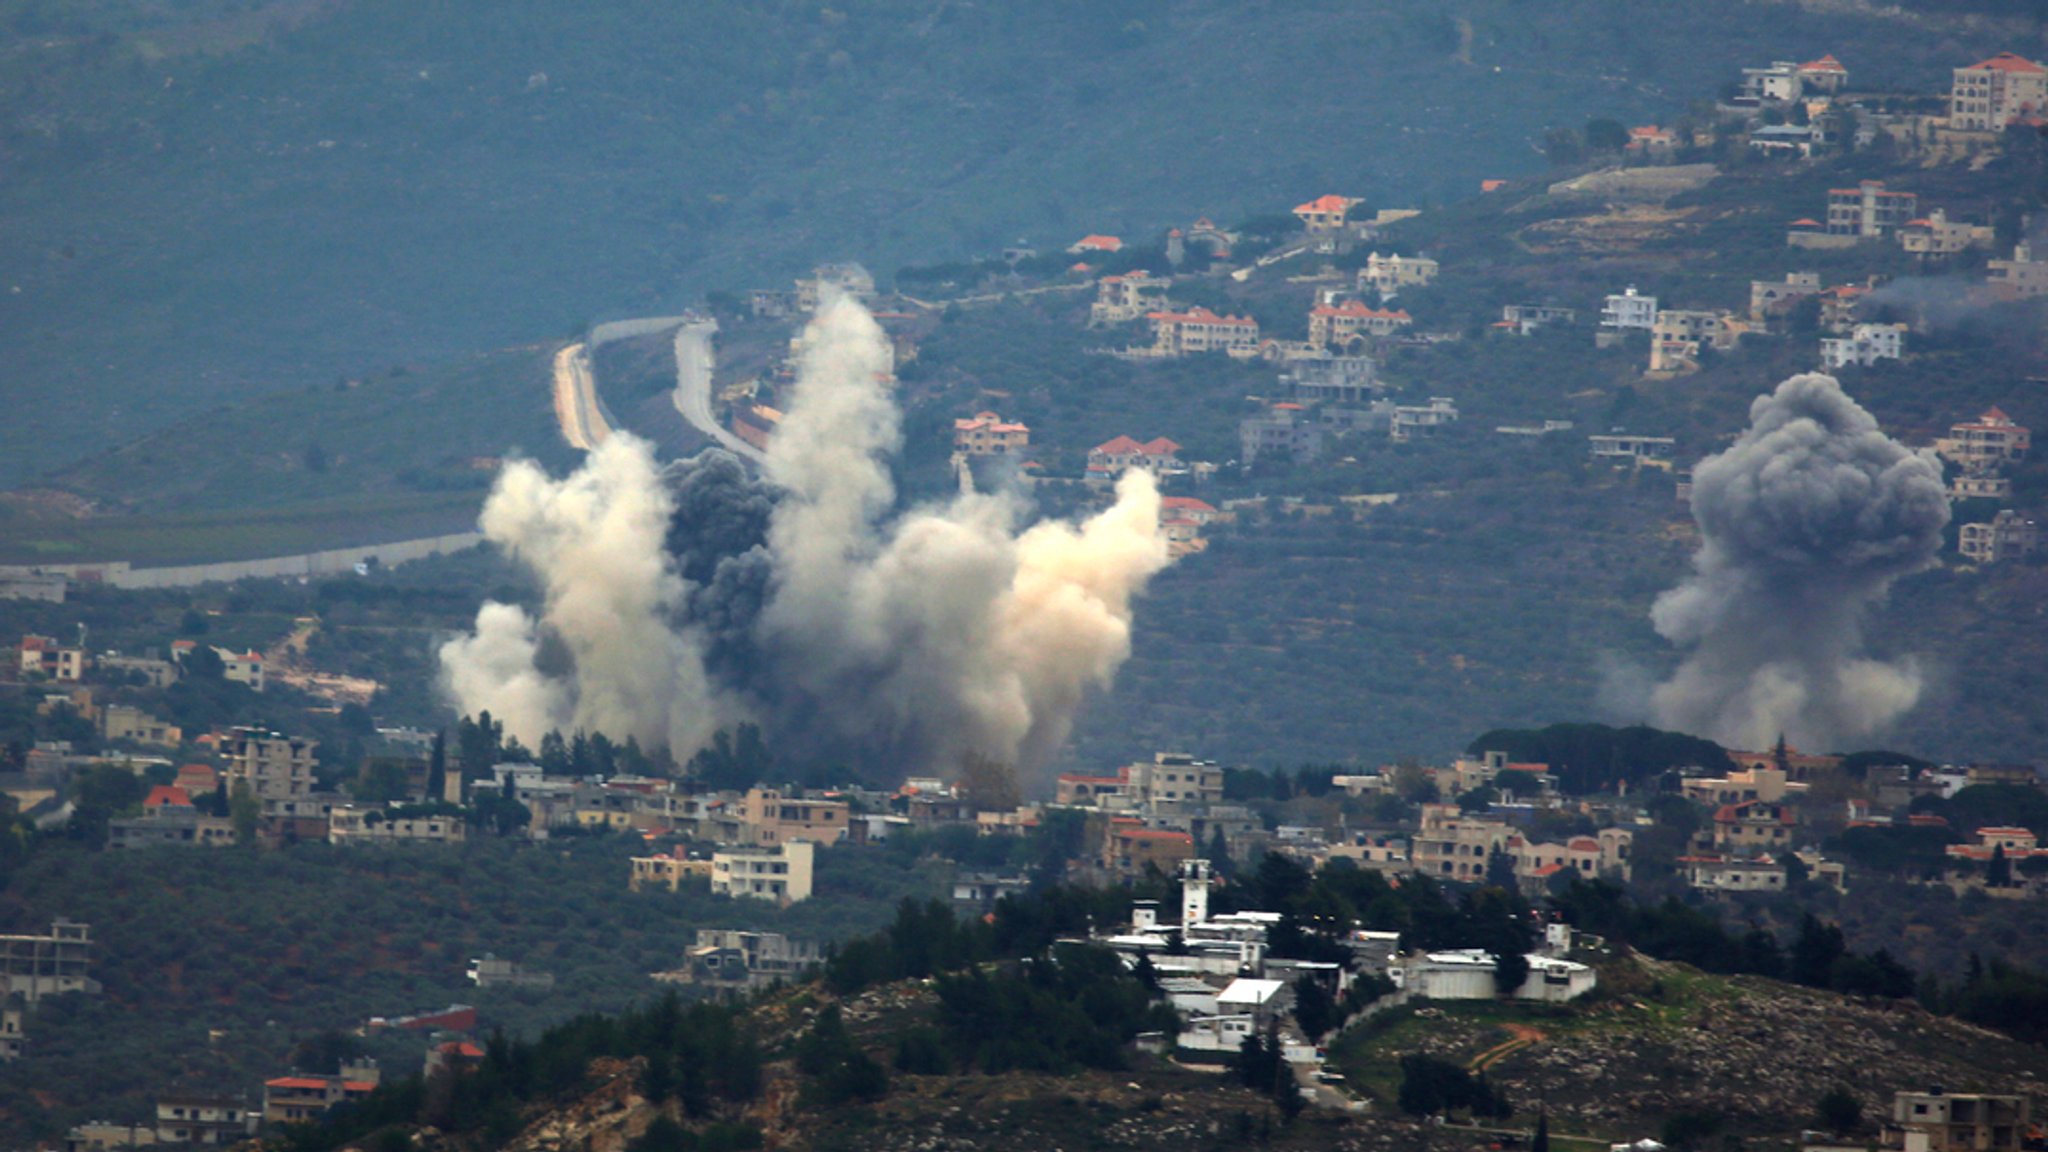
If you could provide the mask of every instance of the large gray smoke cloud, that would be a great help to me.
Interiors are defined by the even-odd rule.
[[[1659,723],[1740,747],[1763,748],[1781,734],[1807,747],[1824,748],[1870,735],[1913,706],[1921,690],[1921,675],[1910,660],[1890,664],[1863,656],[1861,618],[1898,578],[1931,565],[1940,549],[1950,513],[1938,464],[1890,439],[1830,376],[1811,374],[1791,378],[1752,404],[1750,426],[1729,449],[1702,462],[1694,471],[1691,508],[1704,537],[1691,579],[1658,597],[1651,615],[1658,632],[1691,653],[1671,679],[1655,688],[1651,702]]]
[[[895,493],[885,459],[900,447],[900,418],[887,390],[888,342],[869,314],[851,299],[824,305],[805,332],[797,382],[768,453],[764,484],[727,453],[712,451],[658,473],[645,443],[615,434],[568,480],[553,482],[528,464],[508,468],[485,511],[485,534],[533,566],[548,594],[537,621],[515,606],[486,604],[474,634],[443,647],[444,681],[459,708],[488,708],[528,743],[549,728],[579,726],[665,744],[685,758],[722,724],[757,718],[780,746],[861,763],[876,771],[949,770],[970,752],[1035,769],[1055,756],[1089,688],[1106,686],[1129,653],[1132,601],[1170,556],[1157,527],[1160,500],[1149,473],[1127,473],[1110,508],[1079,525],[1046,521],[1018,531],[1021,511],[1009,497],[965,492],[947,504],[894,515]],[[551,676],[543,670],[556,640],[573,666]]]

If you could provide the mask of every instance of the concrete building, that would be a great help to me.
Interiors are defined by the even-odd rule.
[[[265,1125],[309,1122],[317,1120],[339,1103],[362,1099],[375,1090],[381,1078],[375,1060],[364,1060],[344,1065],[339,1075],[288,1076],[265,1081],[262,1118]]]
[[[1712,852],[1725,855],[1752,857],[1759,854],[1778,854],[1790,848],[1793,830],[1799,825],[1796,810],[1784,805],[1754,801],[1741,804],[1723,805],[1714,812],[1707,834]]]
[[[1682,857],[1677,861],[1690,886],[1703,891],[1736,893],[1753,892],[1783,892],[1787,882],[1787,869],[1785,865],[1768,857],[1747,858],[1707,855]]]
[[[109,822],[109,850],[125,850],[158,847],[226,847],[237,843],[237,834],[232,819],[203,814],[188,802],[146,807],[142,817],[114,819]]]
[[[1369,255],[1365,266],[1358,274],[1356,283],[1358,291],[1363,292],[1370,288],[1376,290],[1383,298],[1397,294],[1402,288],[1425,287],[1435,279],[1439,271],[1438,261],[1424,257],[1404,257],[1398,254],[1383,256],[1376,251]]]
[[[983,411],[973,417],[954,421],[953,446],[955,453],[971,456],[1003,456],[1020,454],[1028,449],[1030,441],[1030,427],[1020,422],[1006,421],[995,412]]]
[[[1319,424],[1310,418],[1302,405],[1289,402],[1272,405],[1265,414],[1240,421],[1240,464],[1248,469],[1262,456],[1282,455],[1297,461],[1310,461],[1319,457],[1322,444],[1322,430]]]
[[[828,844],[838,843],[848,837],[851,823],[849,806],[845,801],[807,798],[778,789],[757,786],[748,790],[740,802],[741,818],[746,825],[748,842],[757,845],[775,845],[795,841]]]
[[[1322,355],[1295,361],[1291,370],[1279,376],[1279,383],[1288,389],[1295,400],[1352,404],[1365,402],[1380,390],[1375,361],[1365,355]]]
[[[1361,346],[1368,338],[1390,336],[1412,325],[1412,317],[1403,309],[1377,309],[1355,299],[1334,304],[1320,304],[1311,309],[1308,316],[1308,339],[1311,346],[1320,349],[1344,350]]]
[[[1154,342],[1149,354],[1171,358],[1217,351],[1247,354],[1255,353],[1259,339],[1259,327],[1255,318],[1221,315],[1199,306],[1184,312],[1162,311],[1148,313],[1145,318],[1153,326]]]
[[[555,979],[552,973],[532,970],[519,963],[488,953],[482,957],[471,959],[466,975],[468,980],[479,989],[504,988],[516,988],[546,990],[554,987]]]
[[[1791,272],[1778,281],[1752,280],[1750,286],[1749,316],[1751,320],[1761,323],[1766,322],[1775,314],[1781,313],[1799,300],[1819,295],[1822,290],[1821,279],[1816,272]]]
[[[175,663],[154,658],[126,656],[116,652],[107,652],[98,656],[95,661],[102,679],[111,682],[123,680],[135,681],[152,688],[165,688],[179,679],[179,669]]]
[[[1104,872],[1114,877],[1131,878],[1143,876],[1150,867],[1164,874],[1173,874],[1182,862],[1196,857],[1191,834],[1185,832],[1145,827],[1136,820],[1117,819],[1111,821],[1105,833],[1099,864]]]
[[[1640,329],[1646,331],[1653,329],[1658,311],[1657,297],[1640,295],[1632,284],[1622,293],[1605,297],[1601,314],[1600,326],[1607,329],[1620,330]]]
[[[660,982],[708,986],[727,991],[744,991],[768,986],[778,981],[795,982],[823,961],[825,955],[814,942],[794,940],[780,933],[713,929],[700,929],[680,968],[653,975]]]
[[[1938,1088],[1927,1092],[1900,1091],[1896,1093],[1889,1123],[1883,1128],[1882,1146],[1907,1152],[2016,1152],[2024,1145],[2030,1120],[2030,1104],[2025,1096],[1943,1092]]]
[[[243,1143],[256,1134],[260,1114],[240,1098],[205,1094],[177,1093],[158,1097],[155,1107],[156,1121],[155,1132],[158,1143],[200,1146],[225,1146]]]
[[[1726,776],[1689,778],[1681,781],[1681,791],[1686,800],[1713,807],[1754,802],[1777,804],[1804,794],[1809,790],[1810,784],[1789,779],[1786,772],[1778,768],[1759,765],[1750,768],[1731,771]]]
[[[244,785],[255,798],[264,801],[301,800],[313,793],[316,741],[297,739],[264,729],[244,727],[232,730],[223,744],[222,752],[229,760],[225,781],[231,794]]]
[[[2031,447],[2030,429],[2017,424],[1999,408],[1993,406],[1975,420],[1952,425],[1949,436],[1937,439],[1934,446],[1937,454],[1966,471],[1976,473],[2024,459]]]
[[[39,676],[63,682],[77,682],[83,679],[86,671],[90,666],[89,654],[81,648],[67,648],[51,637],[35,635],[24,635],[19,648],[19,669],[23,675]]]
[[[1987,564],[2028,556],[2040,550],[2043,544],[2043,534],[2040,524],[2010,509],[1998,511],[1990,523],[1974,523],[1962,525],[1959,530],[1959,554],[1976,563]]]
[[[714,895],[767,900],[786,906],[809,898],[812,893],[816,845],[806,840],[787,840],[769,847],[750,847],[719,850],[712,855],[711,889]]]
[[[0,1000],[17,995],[31,1005],[44,996],[75,992],[98,993],[100,985],[88,976],[91,947],[90,925],[59,918],[46,935],[0,935]]]
[[[1433,433],[1458,421],[1459,413],[1455,401],[1447,397],[1430,397],[1427,403],[1422,405],[1396,405],[1392,407],[1389,418],[1389,440],[1400,444]]]
[[[123,705],[109,705],[101,710],[101,728],[103,738],[109,742],[144,744],[164,748],[176,748],[182,743],[183,734],[180,728],[134,707]]]
[[[1590,453],[1595,459],[1625,460],[1640,463],[1650,461],[1670,461],[1675,451],[1675,439],[1670,437],[1640,436],[1621,434],[1589,436]]]
[[[2003,300],[2024,299],[2048,294],[2048,259],[2035,260],[2030,242],[2023,240],[2016,245],[2012,258],[2008,260],[1992,260],[1988,262],[1988,288],[1994,296]]]
[[[1875,238],[1892,236],[1917,216],[1917,196],[1913,193],[1888,191],[1883,181],[1864,180],[1855,188],[1831,189],[1828,194],[1825,230],[1828,235],[1864,238]]]
[[[714,871],[710,859],[698,860],[688,858],[681,849],[676,849],[672,854],[647,857],[632,857],[629,890],[636,891],[657,887],[673,892],[678,890],[686,879],[701,877],[708,881]]]
[[[1502,319],[1496,327],[1505,327],[1513,330],[1516,335],[1528,336],[1538,329],[1552,324],[1569,325],[1576,323],[1577,313],[1575,309],[1542,305],[1505,305],[1502,309]]]
[[[1901,358],[1906,324],[1859,323],[1852,328],[1848,337],[1822,338],[1820,345],[1822,363],[1827,369],[1834,370],[1852,365],[1869,366],[1880,360],[1896,360]]]
[[[1974,248],[1989,248],[1994,241],[1995,231],[1990,225],[1975,225],[1949,220],[1944,209],[1935,209],[1926,216],[1913,219],[1900,228],[1897,235],[1903,250],[1914,255],[1934,257],[1946,257]]]
[[[1114,478],[1133,468],[1145,469],[1159,476],[1186,471],[1178,456],[1181,445],[1165,437],[1156,437],[1143,443],[1128,435],[1119,435],[1092,448],[1087,456],[1086,469],[1091,476]]]
[[[1348,198],[1332,194],[1322,196],[1294,207],[1293,213],[1301,223],[1303,228],[1312,235],[1338,232],[1344,230],[1349,220],[1350,210],[1364,202],[1359,198]]]
[[[798,309],[805,312],[813,311],[828,294],[835,293],[850,296],[863,302],[871,301],[876,295],[875,281],[871,273],[857,262],[822,264],[814,268],[811,278],[796,281],[795,305]]]
[[[328,813],[328,837],[330,842],[339,845],[411,843],[462,843],[466,837],[466,823],[461,814],[449,812],[411,812],[405,809],[388,809],[382,806],[359,806],[348,804],[334,807]]]
[[[1171,278],[1154,276],[1143,270],[1102,277],[1097,284],[1097,300],[1091,305],[1090,322],[1091,326],[1103,326],[1134,321],[1151,312],[1169,309],[1167,293],[1172,283]]]
[[[1999,132],[2017,122],[2048,116],[2048,67],[2010,52],[2004,52],[1975,64],[1954,70],[1949,111],[1950,128],[1962,131]]]

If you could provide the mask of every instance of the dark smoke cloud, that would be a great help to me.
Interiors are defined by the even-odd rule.
[[[1922,680],[1912,660],[1885,663],[1863,655],[1862,618],[1898,578],[1932,565],[1942,544],[1949,508],[1938,464],[1885,436],[1874,419],[1825,374],[1796,375],[1752,404],[1750,426],[1730,448],[1695,468],[1691,509],[1704,537],[1691,579],[1659,597],[1651,615],[1660,634],[1691,653],[1672,678],[1654,690],[1651,703],[1660,723],[1742,747],[1763,748],[1781,734],[1808,747],[1824,748],[1871,735],[1915,704]]]

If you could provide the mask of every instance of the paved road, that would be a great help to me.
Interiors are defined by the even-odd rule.
[[[557,353],[554,363],[554,405],[560,430],[568,445],[583,451],[592,450],[610,435],[611,425],[597,395],[586,344],[574,343]]]
[[[765,461],[764,454],[718,422],[711,405],[713,368],[715,363],[713,337],[717,330],[715,319],[684,323],[677,331],[673,345],[678,377],[673,399],[675,407],[692,426],[741,458],[759,464]]]

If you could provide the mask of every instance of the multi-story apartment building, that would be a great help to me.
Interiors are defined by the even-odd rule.
[[[2021,120],[2048,115],[2048,67],[2006,51],[1971,66],[1954,69],[1950,106],[1950,127],[1958,130],[1998,132]]]
[[[1173,357],[1219,351],[1249,353],[1257,348],[1260,328],[1254,318],[1219,314],[1198,306],[1184,312],[1162,311],[1148,313],[1145,318],[1153,325],[1154,341],[1152,354]]]
[[[1938,1088],[1928,1092],[1897,1091],[1890,1120],[1882,1132],[1882,1146],[1904,1152],[2015,1152],[2023,1146],[2029,1129],[2030,1107],[2026,1096],[1944,1092]]]
[[[969,419],[955,419],[954,424],[953,446],[956,453],[973,456],[995,456],[1017,454],[1027,450],[1030,440],[1030,427],[1020,422],[1006,421],[996,413],[984,411]]]
[[[1992,522],[1963,524],[1960,528],[1958,550],[1961,555],[1975,563],[1986,564],[2024,557],[2040,550],[2043,544],[2043,533],[2040,524],[2010,509],[2004,509],[1995,514]]]
[[[335,807],[328,814],[330,842],[335,844],[460,843],[466,839],[466,825],[461,815],[447,812],[416,814],[374,806],[359,807],[351,804]]]
[[[812,893],[816,845],[806,840],[788,840],[770,847],[747,847],[716,851],[712,858],[711,891],[716,895],[774,901],[785,906],[808,898]]]
[[[0,1000],[17,994],[32,1004],[44,996],[74,992],[98,993],[100,985],[88,976],[91,946],[90,925],[59,918],[46,935],[0,935]]]
[[[1102,277],[1097,284],[1097,298],[1091,307],[1090,323],[1097,326],[1124,323],[1139,319],[1150,312],[1168,308],[1167,292],[1172,283],[1170,278],[1153,276],[1148,272],[1140,270],[1122,274]]]
[[[1967,472],[1980,472],[2023,459],[2031,448],[2030,429],[2017,424],[1999,408],[1993,406],[1975,420],[1952,425],[1949,436],[1936,439],[1935,444],[1936,453]]]
[[[1375,289],[1383,296],[1395,294],[1402,288],[1428,286],[1440,272],[1437,260],[1421,257],[1404,257],[1398,254],[1382,256],[1376,251],[1368,256],[1366,265],[1357,276],[1357,288],[1362,292],[1369,288]]]
[[[754,787],[741,800],[741,817],[747,828],[749,843],[761,845],[774,845],[798,840],[827,844],[836,843],[847,838],[851,821],[849,804],[841,800],[809,799],[772,788]]]
[[[262,801],[299,800],[313,793],[315,756],[318,742],[289,737],[263,728],[234,728],[225,743],[224,751],[229,761],[225,779],[231,794],[244,784],[253,796]]]
[[[159,1143],[206,1146],[222,1146],[242,1143],[255,1134],[260,1114],[247,1106],[247,1101],[234,1097],[180,1093],[157,1098],[155,1135]]]
[[[1834,370],[1853,365],[1869,367],[1880,360],[1896,360],[1901,358],[1907,324],[1859,323],[1854,326],[1846,336],[1823,338],[1820,342],[1821,360],[1826,369]]]
[[[1622,294],[1612,294],[1605,297],[1601,314],[1600,327],[1612,329],[1653,329],[1658,311],[1658,298],[1641,295],[1632,284]]]
[[[1413,324],[1412,317],[1403,309],[1377,309],[1354,299],[1335,304],[1322,304],[1311,309],[1308,318],[1309,343],[1319,349],[1341,348],[1359,343],[1369,337],[1391,336]]]
[[[1825,231],[1828,235],[1870,238],[1892,236],[1917,216],[1917,197],[1915,193],[1888,191],[1883,181],[1864,180],[1856,188],[1830,189],[1828,197]]]

